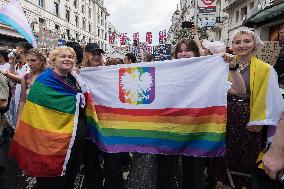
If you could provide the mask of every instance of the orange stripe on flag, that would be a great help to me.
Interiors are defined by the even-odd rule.
[[[14,140],[15,140],[20,144],[31,151],[40,155],[65,155],[68,149],[71,137],[71,134],[67,134],[52,132],[42,130],[34,128],[27,124],[22,121],[20,121],[20,123],[15,131],[22,134],[19,134],[15,135]]]

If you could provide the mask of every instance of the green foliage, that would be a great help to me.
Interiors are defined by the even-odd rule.
[[[173,36],[173,38],[171,42],[172,45],[176,45],[176,43],[184,39],[193,39],[193,35],[191,29],[183,28],[182,28]],[[200,40],[207,39],[208,37],[206,33],[207,29],[208,28],[197,28],[197,30],[199,34]]]

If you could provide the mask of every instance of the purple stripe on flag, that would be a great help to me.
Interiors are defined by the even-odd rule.
[[[225,147],[220,148],[214,151],[210,151],[210,152],[204,150],[198,149],[187,148],[180,151],[180,150],[169,149],[165,148],[160,148],[149,146],[144,146],[116,145],[111,145],[106,146],[98,142],[95,143],[100,147],[100,149],[106,152],[112,153],[125,152],[136,152],[154,154],[174,155],[197,156],[195,157],[217,157],[224,156],[225,154]]]

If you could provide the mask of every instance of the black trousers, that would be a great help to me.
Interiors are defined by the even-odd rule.
[[[120,153],[105,153],[100,150],[91,140],[86,140],[86,144],[85,167],[85,179],[86,189],[99,189],[103,188],[108,189],[123,189],[124,187],[124,183],[122,169],[122,154]],[[104,164],[103,171],[100,166],[101,161],[100,160],[100,156],[104,160]],[[103,178],[105,179],[104,186],[103,185]]]
[[[66,171],[64,176],[54,177],[40,177],[36,178],[37,182],[37,188],[40,189],[74,189],[74,184],[76,177],[80,170],[80,166],[83,164],[84,160],[85,150],[87,131],[85,119],[84,115],[80,112],[77,129],[76,136],[71,152],[69,160],[67,164]]]
[[[182,188],[185,189],[199,189],[203,188],[204,174],[204,172],[206,161],[208,159],[204,158],[190,157],[182,156],[182,161],[183,179]],[[159,189],[170,189],[175,188],[174,185],[174,180],[175,172],[177,171],[178,165],[179,156],[171,155],[158,155],[157,158],[157,173],[156,188]]]

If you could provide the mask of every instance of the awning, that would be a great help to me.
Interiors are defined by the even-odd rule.
[[[267,7],[253,15],[249,18],[244,21],[243,24],[243,25],[248,27],[252,27],[265,24],[267,23],[271,23],[272,19],[275,21],[284,18],[284,0],[275,0],[272,5]]]

